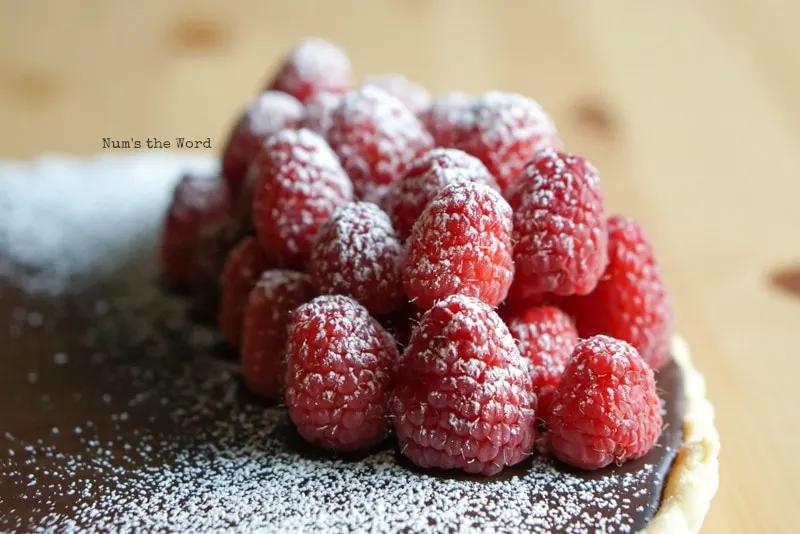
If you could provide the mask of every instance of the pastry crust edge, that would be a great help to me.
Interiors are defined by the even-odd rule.
[[[707,398],[704,376],[693,366],[688,345],[684,339],[676,335],[672,341],[672,356],[681,369],[683,376],[685,396],[684,435],[683,443],[667,479],[660,507],[648,525],[642,532],[648,534],[698,533],[718,488],[719,468],[718,458],[720,447],[719,434],[714,422],[714,407]]]

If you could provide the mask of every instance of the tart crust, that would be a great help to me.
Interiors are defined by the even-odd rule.
[[[720,444],[718,431],[714,423],[714,408],[706,396],[705,379],[692,363],[689,347],[683,339],[676,335],[672,341],[672,356],[682,369],[685,392],[684,443],[676,458],[665,485],[661,506],[643,532],[649,534],[695,533],[699,531],[718,486],[719,467],[718,458]]]

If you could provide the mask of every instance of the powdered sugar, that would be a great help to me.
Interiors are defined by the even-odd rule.
[[[30,292],[58,293],[78,289],[91,278],[100,277],[124,265],[136,251],[137,241],[158,233],[164,211],[170,200],[175,184],[184,172],[215,173],[217,162],[206,155],[181,159],[155,153],[144,155],[111,157],[101,156],[85,159],[45,156],[28,163],[4,163],[0,169],[0,252],[0,278],[12,276]]]

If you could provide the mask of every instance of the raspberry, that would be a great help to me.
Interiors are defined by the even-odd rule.
[[[559,303],[574,316],[580,335],[586,337],[597,334],[606,334],[626,341],[632,344],[653,369],[658,370],[668,362],[670,357],[670,343],[674,328],[674,316],[663,279],[649,239],[645,231],[638,222],[630,218],[614,216],[608,219],[608,239],[609,262],[604,274],[594,291],[588,295],[568,298]]]
[[[470,473],[496,474],[504,468],[518,463],[531,452],[535,437],[534,396],[527,372],[527,367],[504,323],[489,306],[471,297],[453,295],[440,301],[423,316],[400,360],[395,393],[392,402],[395,429],[402,453],[419,466],[463,470]]]
[[[522,177],[506,195],[514,213],[514,259],[516,267],[516,277],[510,295],[517,300],[533,298],[545,293],[553,293],[557,295],[586,294],[594,289],[607,263],[607,228],[597,169],[580,156],[547,150],[542,152],[526,167]]]
[[[196,256],[202,230],[224,217],[229,208],[229,202],[224,182],[219,177],[194,174],[185,174],[176,186],[164,223],[161,247],[161,262],[163,275],[169,282],[181,285],[193,285],[198,279]]]
[[[225,262],[231,250],[247,236],[238,222],[229,216],[225,216],[201,229],[198,241],[195,260],[197,274],[194,286],[196,300],[195,309],[204,319],[217,320],[219,310],[220,284]]]
[[[578,342],[553,397],[549,418],[549,439],[553,455],[567,464],[583,469],[597,469],[613,463],[621,464],[626,461],[642,457],[653,448],[661,432],[662,421],[660,403],[656,390],[653,371],[629,343],[606,336],[597,336]]]
[[[264,271],[270,267],[269,262],[254,238],[247,237],[232,249],[225,262],[223,270],[221,288],[221,301],[219,313],[219,326],[226,340],[231,344],[238,347],[240,343],[246,305],[250,293]]]
[[[530,369],[534,391],[537,398],[537,413],[542,414],[547,413],[554,391],[562,375],[569,358],[578,341],[578,334],[569,316],[558,308],[552,307],[532,307],[513,313],[506,321],[510,332],[517,342],[521,354],[531,365]]]
[[[268,140],[254,162],[252,171],[255,181],[253,197],[253,222],[260,243],[267,253],[289,264],[304,264],[310,255],[311,242],[319,227],[338,207],[352,199],[352,185],[336,157],[321,136],[309,130],[301,129],[297,131],[282,130]]]
[[[483,183],[497,190],[497,184],[484,165],[476,158],[456,149],[434,149],[427,152],[417,159],[403,178],[393,184],[389,192],[382,200],[383,207],[390,216],[400,239],[405,240],[409,236],[415,222],[426,207],[446,185],[459,181],[470,181]]]
[[[306,104],[306,117],[303,126],[327,138],[327,136],[333,121],[333,113],[340,103],[342,96],[337,94],[324,92],[318,94]]]
[[[242,369],[246,384],[254,393],[273,400],[281,395],[286,369],[286,351],[287,329],[294,309],[314,298],[314,289],[308,274],[293,271],[276,269],[265,271],[250,294],[246,308],[241,347]]]
[[[378,322],[370,316],[365,308],[349,297],[335,295],[318,297],[294,311],[289,328],[287,349],[288,361],[286,397],[290,417],[303,437],[311,443],[326,448],[348,451],[368,448],[381,442],[387,436],[389,424],[388,409],[398,356],[394,341]]]
[[[238,207],[237,201],[245,182],[248,168],[259,152],[262,144],[271,135],[284,128],[298,128],[306,113],[301,103],[291,96],[281,92],[267,91],[260,95],[241,115],[231,132],[222,153],[222,173],[228,185],[234,203],[234,207]]]
[[[398,74],[387,74],[385,75],[375,75],[367,77],[364,81],[364,85],[370,85],[381,89],[399,100],[410,111],[415,115],[419,115],[431,106],[432,96],[422,85],[412,82],[402,75]]]
[[[339,47],[327,41],[317,38],[309,38],[302,42],[292,50],[281,66],[273,81],[269,84],[268,89],[288,93],[304,104],[309,102],[315,95],[324,92],[343,94],[351,89],[352,68],[349,58]]]
[[[553,121],[534,100],[514,93],[488,92],[475,99],[469,114],[469,123],[459,127],[464,130],[458,133],[456,147],[461,149],[481,159],[495,178],[504,193],[518,179],[523,168],[540,150],[548,148],[559,148],[561,144]]]
[[[367,85],[345,96],[340,105],[333,113],[333,122],[328,135],[331,146],[338,155],[344,168],[352,179],[357,197],[363,200],[377,200],[383,195],[390,184],[401,177],[416,158],[433,147],[433,141],[422,124],[400,101],[374,86]]]
[[[388,216],[375,204],[363,202],[352,202],[339,208],[330,219],[321,225],[313,243],[309,268],[316,286],[322,294],[340,294],[350,296],[366,307],[370,313],[378,315],[388,313],[400,306],[405,300],[401,284],[401,268],[403,257],[403,248],[396,235]]]
[[[510,207],[498,192],[483,184],[463,181],[450,184],[428,205],[414,226],[408,245],[406,262],[403,271],[403,283],[406,294],[419,308],[430,308],[436,300],[456,294],[475,297],[493,306],[501,302],[506,296],[513,277],[514,267],[511,255],[512,212]]]
[[[464,122],[469,123],[473,98],[470,94],[458,92],[452,92],[441,95],[434,99],[430,107],[420,114],[420,118],[434,140],[437,147],[454,147],[458,145],[458,141]]]

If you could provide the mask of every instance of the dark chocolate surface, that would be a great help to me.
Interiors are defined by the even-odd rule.
[[[393,453],[392,445],[361,457],[334,458],[302,445],[279,407],[269,407],[250,397],[238,382],[238,371],[209,331],[186,320],[186,306],[180,298],[166,295],[152,274],[132,275],[126,270],[94,282],[70,296],[32,296],[7,280],[0,285],[0,528],[21,531],[51,528],[209,530],[218,528],[304,530],[319,524],[320,530],[343,531],[361,527],[379,530],[452,530],[467,527],[498,527],[502,530],[546,531],[557,527],[570,532],[641,529],[658,508],[663,481],[682,442],[683,385],[679,368],[673,362],[657,376],[666,411],[665,428],[657,447],[643,459],[587,474],[536,457],[489,480],[445,473],[421,473]],[[288,511],[303,516],[279,523],[268,505],[281,506],[273,494],[258,501],[259,488],[283,484],[295,491],[310,480],[327,488],[314,518],[315,508],[295,506]],[[493,505],[475,512],[474,517],[447,518],[442,509],[462,501],[472,488]],[[396,488],[382,491],[382,474],[397,472],[410,493],[432,491],[436,495],[416,501]],[[519,492],[530,492],[530,506],[546,506],[559,511],[552,516],[541,510],[526,522],[512,516],[531,512],[519,503]],[[385,509],[432,518],[424,523],[399,519]],[[247,518],[229,512],[244,495],[255,495],[255,502],[240,501]],[[346,517],[330,517],[331,491],[341,494],[334,506]],[[131,262],[133,272],[148,273],[144,262]],[[238,466],[216,464],[216,456],[240,462]],[[252,476],[250,489],[241,488],[246,472]],[[313,488],[300,498],[315,499]],[[214,512],[215,505],[227,510],[226,515]],[[189,511],[181,509],[183,501],[191,501]],[[225,483],[236,489],[225,495]],[[616,515],[609,523],[597,518]]]

